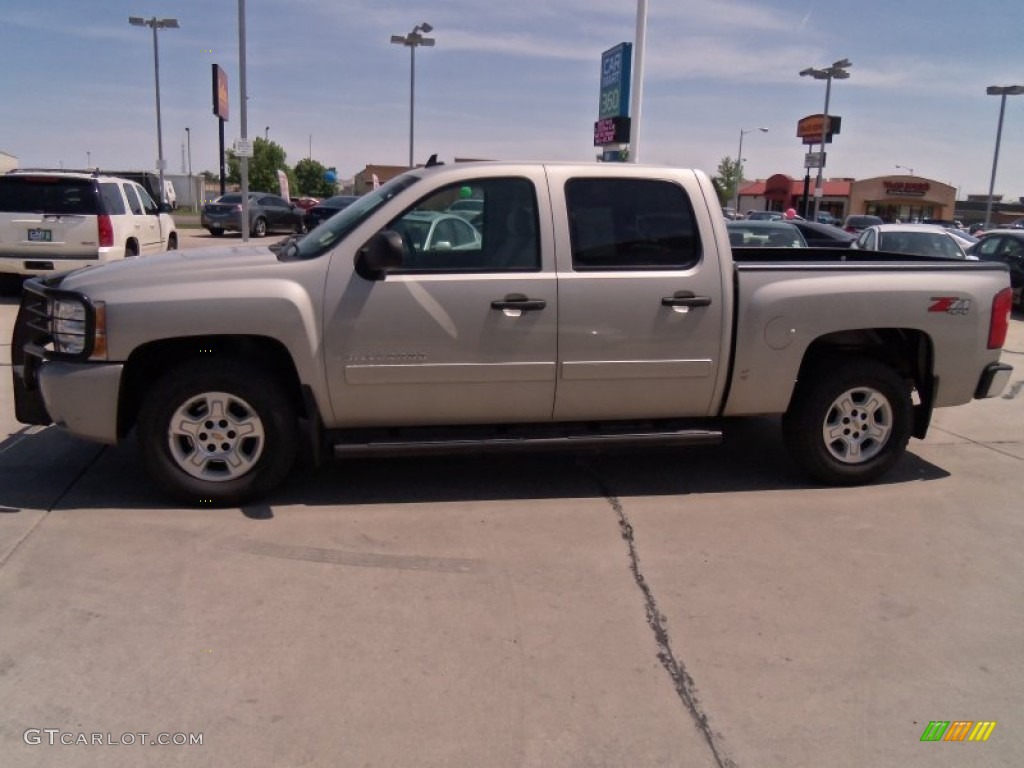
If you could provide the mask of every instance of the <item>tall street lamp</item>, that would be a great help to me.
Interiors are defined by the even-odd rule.
[[[825,162],[825,148],[829,124],[828,116],[831,84],[832,79],[848,79],[850,75],[846,68],[853,66],[848,59],[843,59],[833,63],[830,67],[822,69],[808,68],[799,72],[800,76],[810,76],[817,80],[826,80],[826,92],[822,124],[821,155],[818,165],[815,188],[814,220],[817,221],[823,194],[823,169]]]
[[[913,176],[914,174],[914,170],[913,168],[897,164],[896,163],[895,168],[904,170],[908,171],[909,175]]]
[[[185,127],[187,138],[188,175],[189,179],[190,201],[194,209],[198,209],[199,207],[197,200],[196,189],[193,180],[191,157],[191,144],[190,127]]]
[[[391,36],[390,40],[392,44],[403,45],[410,49],[410,106],[409,139],[409,167],[414,168],[414,106],[415,84],[415,50],[419,45],[430,47],[435,45],[435,39],[423,37],[422,33],[430,33],[433,28],[429,23],[423,23],[414,27],[410,33],[404,36],[398,35]]]
[[[739,136],[739,147],[737,157],[737,174],[734,207],[735,212],[739,214],[739,192],[743,177],[743,159],[742,154],[743,138],[745,134],[757,131],[764,133],[768,132],[768,128],[763,127],[748,129],[741,129]]]
[[[157,33],[158,29],[179,28],[179,21],[174,18],[159,19],[155,17],[148,19],[133,16],[129,18],[129,23],[134,26],[148,26],[152,28],[153,34],[155,81],[156,91],[157,138],[158,144],[158,171],[160,192],[159,196],[161,202],[166,202],[164,174],[165,161],[163,156],[160,99],[158,39]]]
[[[985,92],[989,95],[999,95],[1001,98],[996,140],[988,197],[986,206],[985,229],[989,228],[991,217],[992,205],[1001,138],[1001,134],[1005,110],[1006,99],[1007,95],[1019,95],[1024,93],[1024,86],[1020,85],[1010,86],[988,86]]]

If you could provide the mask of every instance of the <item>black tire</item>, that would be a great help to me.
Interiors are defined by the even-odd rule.
[[[267,233],[267,224],[265,219],[259,216],[253,223],[251,233],[252,236],[256,238],[263,238]]]
[[[138,256],[139,252],[138,244],[134,241],[127,241],[125,249],[125,258],[128,258]]]
[[[178,249],[178,239],[176,233],[172,233],[168,238],[167,251],[173,251]]]
[[[836,358],[821,361],[801,376],[782,424],[786,446],[792,458],[805,473],[815,480],[828,485],[853,485],[871,482],[886,473],[904,453],[911,432],[913,413],[909,384],[890,367],[873,359],[857,357]]]
[[[281,384],[264,370],[240,362],[222,359],[192,361],[167,373],[146,396],[139,413],[138,436],[143,461],[150,475],[168,494],[194,506],[235,506],[270,492],[284,480],[294,464],[299,440],[297,416]]]
[[[300,220],[296,225],[295,232],[301,234],[305,234],[308,230],[307,226],[304,220]]]
[[[212,236],[217,237],[221,237],[224,233],[223,229],[216,228],[212,228],[208,230]]]

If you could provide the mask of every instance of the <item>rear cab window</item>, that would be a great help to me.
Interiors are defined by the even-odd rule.
[[[691,269],[701,260],[702,249],[692,205],[686,192],[676,184],[666,180],[630,178],[577,178],[568,180],[565,187],[572,248],[572,266],[574,271]]]

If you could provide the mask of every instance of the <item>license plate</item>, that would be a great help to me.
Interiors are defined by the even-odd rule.
[[[52,242],[52,230],[48,229],[28,229],[28,241],[33,242]]]

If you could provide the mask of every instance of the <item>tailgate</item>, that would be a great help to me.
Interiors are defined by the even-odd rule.
[[[70,214],[0,213],[0,257],[13,257],[26,260],[39,259],[53,260],[62,258],[79,259],[96,258],[98,251],[98,236],[97,217],[93,215]]]

